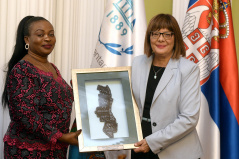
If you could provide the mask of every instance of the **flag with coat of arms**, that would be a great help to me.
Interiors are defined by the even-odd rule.
[[[231,4],[230,0],[190,0],[182,29],[182,33],[186,49],[186,54],[187,58],[196,63],[200,69],[200,80],[202,95],[202,102],[199,121],[197,128],[204,152],[202,159],[239,159],[239,90],[238,69],[232,19],[231,10]]]
[[[98,40],[96,46],[92,59],[91,68],[115,67],[126,66],[131,66],[131,63],[134,57],[143,54],[144,48],[143,49],[146,29],[146,18],[145,13],[144,0],[108,0],[106,5],[105,12],[98,36]],[[126,159],[130,159],[130,150],[114,151],[97,152],[87,153],[79,153],[79,147],[71,145],[69,151],[69,159],[117,159],[119,155],[125,154],[127,155]],[[77,131],[75,122],[72,127],[72,131]]]

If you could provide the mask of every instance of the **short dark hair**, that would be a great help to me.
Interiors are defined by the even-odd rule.
[[[5,107],[9,104],[7,92],[7,79],[12,69],[16,64],[19,61],[27,54],[27,50],[25,48],[25,44],[24,37],[30,35],[29,32],[31,25],[35,22],[43,20],[46,21],[49,21],[42,17],[26,16],[20,22],[18,26],[16,38],[16,42],[12,56],[8,63],[6,70],[6,75],[4,89],[2,96],[2,101],[3,107]]]
[[[174,45],[172,58],[177,59],[181,56],[185,56],[186,54],[185,48],[181,32],[178,24],[176,20],[172,15],[166,14],[158,14],[151,19],[148,25],[146,32],[144,46],[144,55],[145,53],[148,57],[152,55],[152,50],[150,42],[151,31],[156,31],[162,29],[167,29],[170,31],[174,32]]]

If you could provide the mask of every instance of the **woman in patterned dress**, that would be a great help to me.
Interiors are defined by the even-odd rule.
[[[16,43],[13,54],[8,64],[8,68],[6,76],[6,80],[2,100],[4,107],[8,106],[11,121],[3,140],[4,142],[4,158],[66,158],[67,148],[69,144],[78,145],[77,137],[81,132],[81,130],[69,133],[70,116],[72,107],[73,97],[72,88],[67,84],[54,64],[50,63],[47,58],[54,48],[56,40],[54,33],[54,29],[52,25],[49,21],[42,17],[26,16],[19,24],[17,32]]]

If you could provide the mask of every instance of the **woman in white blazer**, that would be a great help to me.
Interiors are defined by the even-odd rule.
[[[200,78],[198,66],[185,58],[185,48],[179,26],[177,22],[173,16],[166,14],[159,14],[152,19],[149,24],[146,32],[144,48],[145,55],[139,56],[133,60],[132,69],[132,88],[134,96],[140,112],[141,122],[144,139],[134,144],[137,148],[132,151],[131,159],[199,159],[202,155],[202,150],[198,135],[196,130],[196,126],[198,122],[200,106]]]

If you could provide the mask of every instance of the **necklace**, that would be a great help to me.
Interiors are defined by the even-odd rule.
[[[157,77],[157,73],[164,67],[162,67],[157,71],[155,73],[154,66],[152,65],[153,66],[153,70],[155,74],[154,77],[155,80]]]
[[[40,62],[38,61],[37,61],[40,65],[44,67],[49,73],[50,71],[50,70]]]
[[[47,68],[47,67],[42,64],[42,62],[41,62],[32,56],[33,55],[27,54],[29,55],[36,61],[49,72],[51,71]]]

